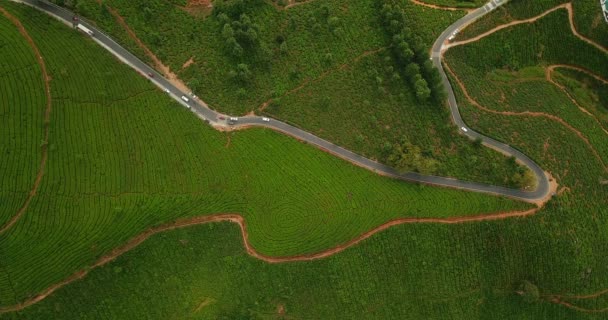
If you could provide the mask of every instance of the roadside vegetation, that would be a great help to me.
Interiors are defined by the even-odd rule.
[[[409,1],[393,1],[389,11],[383,10],[382,4],[372,0],[326,1],[312,1],[293,6],[258,0],[213,2],[213,12],[205,19],[192,15],[167,1],[141,1],[107,0],[100,4],[92,0],[79,0],[75,8],[102,26],[115,26],[117,17],[106,12],[113,12],[122,18],[142,41],[204,101],[213,108],[230,114],[241,115],[251,112],[283,120],[360,154],[397,167],[403,171],[412,170],[425,173],[513,187],[524,187],[514,179],[524,169],[497,152],[477,145],[459,134],[451,122],[448,108],[443,103],[441,86],[436,72],[428,62],[428,49],[439,33],[449,24],[464,15],[465,11],[443,11],[421,6]],[[423,161],[401,161],[408,153]],[[404,142],[411,144],[411,148],[404,148]],[[399,25],[391,27],[393,21]]]
[[[0,307],[9,306],[35,296],[48,287],[87,267],[114,248],[151,227],[180,218],[223,213],[237,213],[244,217],[252,246],[261,253],[274,256],[287,256],[321,251],[346,242],[388,221],[402,217],[446,217],[479,215],[499,211],[526,210],[530,205],[492,196],[420,185],[384,178],[288,137],[263,128],[230,133],[219,132],[206,125],[127,66],[122,64],[92,41],[42,13],[11,2],[3,2],[1,6],[20,19],[40,50],[49,72],[53,111],[49,122],[48,163],[41,184],[28,209],[15,224],[0,235]],[[10,103],[11,113],[20,115],[20,121],[29,125],[15,125],[10,117],[2,118],[2,128],[11,127],[15,134],[1,136],[2,146],[11,143],[12,137],[27,137],[22,145],[30,151],[6,154],[8,163],[32,163],[31,170],[19,170],[12,166],[2,167],[1,178],[10,175],[22,183],[20,189],[3,182],[0,194],[11,196],[21,190],[28,193],[40,152],[40,115],[44,110],[40,91],[43,86],[33,55],[12,31],[3,34],[4,48],[22,48],[8,51],[12,62],[22,58],[23,72],[31,70],[31,80],[10,77],[1,79],[10,87],[17,86],[6,79],[30,84],[23,88],[23,95],[33,97],[32,103]],[[3,215],[9,217],[18,204],[15,196],[15,206],[2,204]],[[0,23],[9,30],[15,30],[2,15]]]

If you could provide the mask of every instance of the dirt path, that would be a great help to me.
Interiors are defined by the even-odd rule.
[[[559,123],[574,133],[589,147],[604,169],[604,171],[608,171],[608,170],[602,158],[586,136],[584,135],[578,130],[561,118],[553,115],[542,112],[522,111],[524,112],[501,111],[490,109],[483,106],[471,97],[463,83],[451,69],[446,61],[444,64],[446,70],[452,75],[468,101],[473,105],[479,109],[490,113],[511,116],[536,117],[543,117]]]
[[[133,30],[129,26],[124,19],[118,12],[116,9],[112,8],[106,4],[106,6],[119,25],[125,30],[130,38],[136,42],[137,46],[139,46],[145,53],[153,62],[156,69],[160,71],[173,85],[179,89],[184,92],[192,92],[183,81],[180,80],[176,74],[171,71],[169,67],[164,64],[137,36]],[[101,5],[101,0],[95,0]]]
[[[48,156],[49,127],[50,125],[50,116],[52,108],[52,99],[50,89],[50,84],[51,78],[48,73],[46,65],[42,56],[38,48],[35,43],[19,20],[19,19],[12,15],[2,7],[0,7],[0,12],[14,24],[18,29],[20,33],[27,41],[34,53],[41,70],[45,88],[45,93],[47,101],[44,113],[44,134],[43,143],[41,148],[42,156],[38,172],[34,184],[23,205],[11,219],[4,225],[0,229],[0,234],[2,234],[12,227],[21,217],[26,211],[31,201],[36,194],[44,174]]]
[[[600,291],[593,293],[585,295],[547,295],[543,297],[546,301],[553,303],[560,304],[567,307],[581,312],[588,313],[600,313],[608,311],[608,307],[599,309],[594,309],[584,308],[576,305],[566,300],[572,299],[573,300],[581,300],[592,299],[597,298],[607,293],[608,293],[608,288]]]
[[[343,64],[331,69],[324,72],[318,77],[311,80],[307,79],[295,88],[291,89],[283,94],[280,98],[290,95],[299,91],[311,84],[316,83],[322,80],[331,74],[335,72],[343,70],[357,63],[364,58],[368,56],[376,54],[388,49],[388,47],[382,47],[380,48],[366,51],[359,55],[349,62]],[[269,100],[261,104],[257,109],[259,112],[263,112],[270,104],[274,99],[269,99]]]
[[[301,261],[308,261],[325,258],[343,251],[355,245],[377,233],[397,225],[413,223],[424,223],[455,224],[472,222],[502,220],[510,218],[531,216],[541,208],[535,208],[524,211],[518,211],[445,218],[402,218],[389,221],[348,241],[333,248],[316,253],[284,257],[275,257],[262,254],[257,251],[251,246],[245,220],[241,215],[233,213],[209,215],[177,220],[173,222],[151,228],[136,236],[123,245],[111,251],[97,260],[94,264],[75,273],[64,280],[51,286],[33,298],[12,306],[0,308],[0,314],[18,311],[41,301],[62,287],[85,277],[91,270],[109,263],[121,255],[133,249],[155,234],[180,228],[216,222],[231,222],[237,224],[240,228],[243,242],[246,252],[253,257],[269,263],[283,263]]]
[[[573,34],[580,39],[593,46],[605,53],[608,54],[608,49],[605,48],[580,34],[576,29],[574,22],[574,17],[573,9],[571,3],[566,3],[557,6],[544,12],[541,14],[531,18],[523,20],[518,20],[507,23],[496,27],[490,30],[472,38],[466,40],[458,41],[447,45],[443,48],[446,49],[457,46],[463,45],[477,41],[492,34],[496,32],[516,25],[523,24],[529,24],[534,22],[553,12],[558,10],[563,9],[567,10],[569,18],[569,23]]]
[[[413,3],[417,5],[426,7],[439,10],[456,11],[463,11],[470,12],[474,10],[474,9],[465,8],[451,7],[432,4],[431,4],[418,0],[409,0]]]
[[[600,77],[585,69],[574,66],[560,64],[558,65],[552,65],[546,68],[546,80],[551,83],[557,87],[570,99],[572,103],[578,107],[580,111],[593,118],[604,133],[608,135],[608,131],[599,120],[599,119],[585,108],[580,105],[576,100],[568,91],[564,86],[553,80],[552,76],[553,72],[556,68],[564,68],[576,70],[584,73],[608,85],[608,82]]]

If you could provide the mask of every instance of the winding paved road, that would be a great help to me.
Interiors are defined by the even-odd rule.
[[[96,33],[92,39],[123,61],[144,75],[151,74],[155,76],[149,79],[160,88],[169,90],[172,97],[181,104],[188,108],[200,118],[215,127],[236,128],[251,126],[267,127],[279,131],[316,146],[350,162],[378,173],[395,178],[409,181],[499,195],[530,202],[534,202],[546,198],[550,191],[548,178],[543,171],[534,161],[514,148],[478,133],[467,127],[460,115],[455,96],[449,81],[443,69],[441,61],[444,44],[448,38],[455,30],[460,29],[503,4],[509,0],[492,0],[484,6],[468,14],[447,28],[436,41],[433,47],[431,59],[440,72],[448,95],[448,99],[454,123],[459,127],[461,132],[472,139],[481,139],[484,145],[491,147],[509,156],[513,156],[521,163],[530,168],[535,175],[538,182],[537,188],[533,191],[527,191],[442,177],[409,173],[402,174],[390,167],[366,158],[286,123],[273,119],[268,122],[257,116],[240,117],[234,125],[230,125],[227,121],[230,117],[210,109],[205,103],[199,100],[190,98],[189,102],[182,101],[180,97],[188,94],[181,91],[155,70],[132,54],[92,24],[82,20],[79,22]],[[63,22],[71,26],[74,13],[43,0],[12,0],[16,2],[25,3],[51,15]]]

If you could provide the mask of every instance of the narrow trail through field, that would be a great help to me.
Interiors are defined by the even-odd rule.
[[[552,65],[546,68],[546,80],[551,83],[557,87],[570,99],[572,103],[578,107],[580,111],[593,118],[604,133],[608,135],[608,131],[599,120],[599,119],[585,108],[580,105],[577,101],[568,91],[565,86],[560,84],[552,78],[553,71],[557,68],[573,69],[584,73],[608,85],[608,82],[599,76],[594,74],[587,70],[579,67],[568,65],[560,64],[558,65]]]
[[[475,42],[492,34],[501,30],[514,26],[522,24],[531,24],[551,13],[560,9],[565,9],[568,13],[570,27],[573,34],[581,40],[595,47],[608,55],[608,49],[585,37],[578,32],[574,23],[574,15],[572,5],[571,3],[564,3],[546,11],[534,17],[522,20],[516,20],[496,27],[477,36],[464,40],[454,42],[445,46],[446,50],[450,48]]]
[[[505,111],[500,111],[488,108],[483,106],[474,99],[472,98],[464,84],[446,62],[444,62],[444,67],[454,79],[462,91],[467,100],[473,105],[479,109],[490,113],[509,116],[536,117],[542,117],[559,123],[574,133],[585,143],[595,156],[603,167],[604,171],[608,171],[606,165],[598,152],[585,135],[560,117],[550,114],[542,112],[525,111],[521,112]]]
[[[179,79],[177,75],[171,71],[171,69],[160,60],[139,38],[126,22],[124,18],[120,15],[118,11],[106,4],[106,6],[119,25],[126,31],[128,35],[145,53],[153,62],[157,70],[160,70],[169,81],[176,87],[183,91],[192,92],[185,83]],[[102,3],[103,5],[102,0],[96,0],[101,7]]]
[[[85,277],[91,270],[102,266],[114,260],[123,254],[133,249],[155,234],[181,228],[216,222],[232,222],[239,226],[245,250],[250,256],[269,263],[284,263],[302,261],[308,261],[325,258],[343,251],[369,238],[375,234],[397,225],[415,223],[458,224],[472,222],[501,220],[509,218],[524,217],[535,214],[541,208],[534,208],[524,211],[517,211],[444,218],[402,218],[389,221],[346,242],[329,249],[316,253],[283,257],[275,257],[262,254],[257,251],[251,246],[245,220],[240,214],[233,213],[209,215],[177,220],[173,222],[151,228],[132,238],[125,244],[113,250],[100,258],[92,265],[76,272],[64,280],[51,286],[34,297],[12,306],[0,307],[0,314],[18,311],[41,301],[62,287]]]
[[[585,300],[597,298],[603,295],[608,293],[608,289],[605,289],[592,293],[584,295],[571,295],[551,294],[543,295],[542,298],[546,301],[551,303],[560,304],[567,307],[581,312],[590,313],[599,313],[608,311],[608,307],[599,309],[593,309],[585,308],[578,306],[567,300]]]
[[[433,4],[431,4],[418,0],[409,0],[413,3],[417,5],[426,7],[439,10],[454,11],[463,11],[470,12],[474,10],[475,9],[445,6]]]
[[[0,12],[17,27],[20,33],[26,40],[33,51],[37,61],[41,69],[45,90],[46,100],[47,100],[44,112],[44,121],[43,128],[44,132],[43,143],[41,147],[42,156],[39,168],[33,186],[28,195],[24,203],[10,220],[0,228],[0,235],[2,234],[12,227],[21,217],[26,211],[31,201],[36,194],[45,172],[45,169],[48,157],[48,145],[49,137],[50,117],[52,108],[52,101],[50,89],[50,83],[51,79],[47,71],[46,65],[41,53],[33,40],[18,18],[17,18],[0,6]]]
[[[322,80],[331,74],[345,69],[357,63],[364,58],[381,52],[389,48],[387,47],[382,47],[380,48],[366,51],[361,54],[353,59],[349,62],[344,63],[332,69],[328,70],[324,72],[316,78],[312,79],[308,79],[304,80],[301,84],[294,88],[284,93],[281,97],[282,98],[297,92],[308,86],[308,85],[316,83]],[[275,99],[269,99],[257,108],[258,111],[263,112],[270,104]]]

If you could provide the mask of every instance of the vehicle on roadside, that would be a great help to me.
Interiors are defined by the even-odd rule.
[[[164,89],[165,93],[168,93],[169,95],[170,91],[170,90],[166,88]]]
[[[151,73],[146,74],[151,78],[154,78],[154,74],[150,72]]]
[[[188,103],[189,101],[188,97],[182,95],[181,98],[182,100]]]
[[[93,35],[94,37],[94,32],[85,26],[79,23],[76,28],[81,31],[87,34],[92,37]]]
[[[229,120],[234,122],[238,121],[238,118],[236,117],[230,117],[230,119]]]
[[[223,116],[219,116],[218,119],[220,120],[224,120],[227,119]]]
[[[468,132],[468,129],[464,127],[461,127],[461,130],[464,132]]]
[[[265,122],[270,122],[270,119],[266,117],[262,117],[262,120]]]

